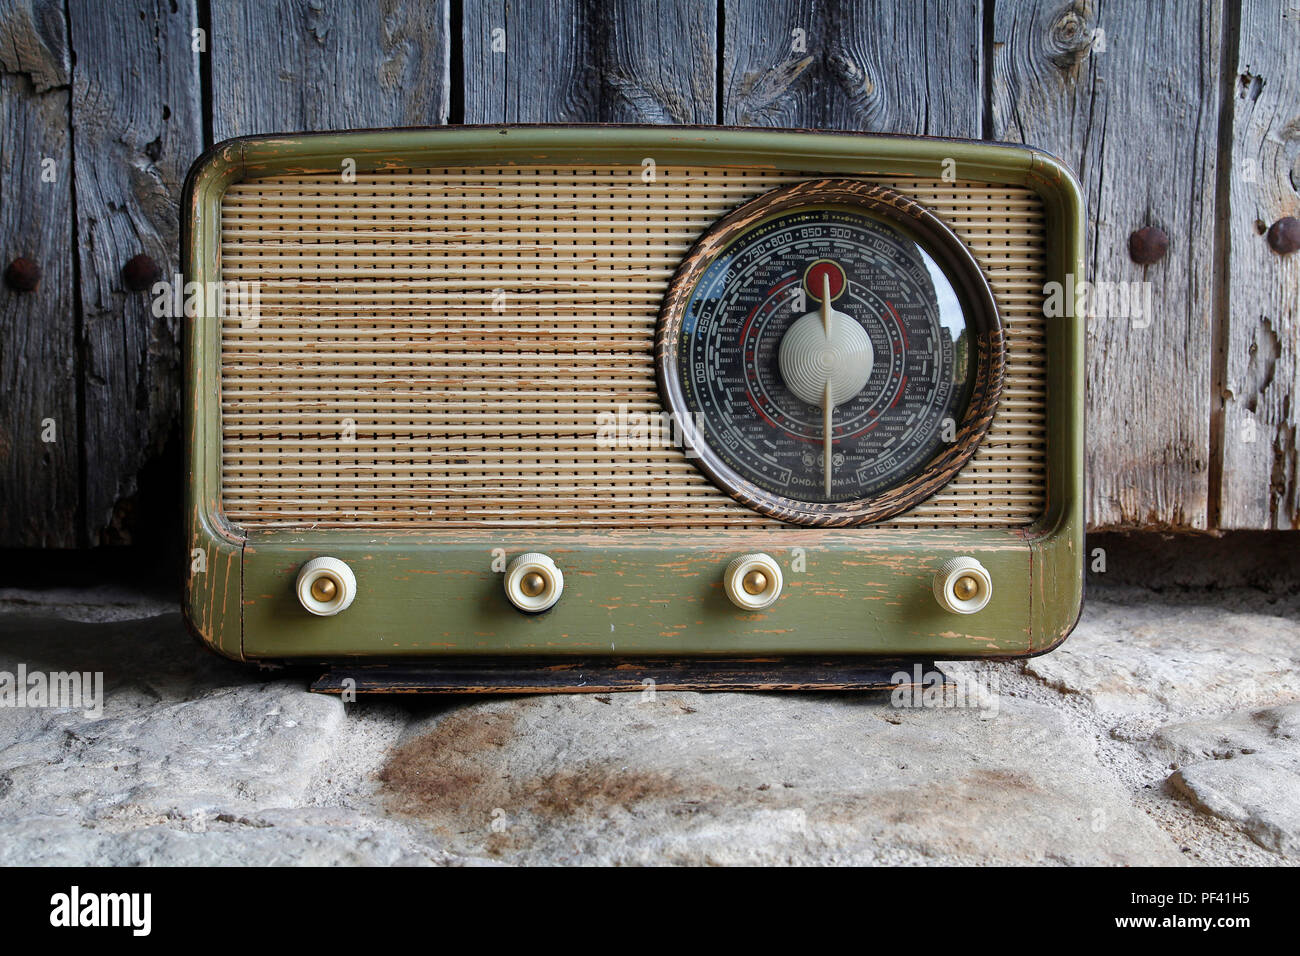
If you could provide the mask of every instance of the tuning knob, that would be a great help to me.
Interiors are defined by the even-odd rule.
[[[514,606],[522,611],[535,613],[547,610],[558,601],[563,591],[563,574],[550,557],[544,554],[529,552],[516,557],[507,568],[504,581],[504,587],[507,597]]]
[[[729,563],[724,573],[723,582],[728,598],[740,609],[753,611],[767,609],[779,598],[783,585],[782,573],[777,561],[765,553],[752,553],[738,556]]]
[[[946,560],[934,578],[933,589],[936,599],[941,606],[950,612],[962,614],[972,614],[981,610],[988,604],[992,594],[992,583],[990,574],[978,560],[967,555]]]
[[[316,557],[302,566],[296,579],[296,590],[299,601],[306,610],[318,616],[332,616],[348,608],[356,597],[357,585],[355,577],[349,566],[342,561],[332,557]]]

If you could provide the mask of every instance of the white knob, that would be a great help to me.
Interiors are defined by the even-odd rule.
[[[833,322],[828,333],[822,314],[810,313],[796,320],[785,333],[778,348],[778,364],[783,382],[800,400],[817,407],[824,407],[829,389],[831,406],[841,406],[858,394],[866,385],[873,367],[873,351],[869,336],[857,321],[845,313],[831,311]]]
[[[936,599],[941,606],[950,612],[962,614],[972,614],[981,610],[988,604],[992,594],[992,584],[991,575],[977,559],[962,555],[945,561],[934,578],[933,589]]]
[[[770,555],[763,553],[751,553],[738,556],[729,563],[724,573],[723,584],[728,597],[739,609],[755,611],[768,608],[779,598],[783,585],[782,573],[779,565]]]
[[[310,613],[320,616],[331,616],[339,613],[351,605],[357,593],[356,579],[350,567],[341,560],[331,557],[316,557],[302,566],[296,579],[296,593],[301,604]]]
[[[512,560],[505,573],[504,586],[507,597],[514,606],[522,611],[535,613],[547,610],[558,601],[563,591],[563,573],[547,554],[529,552],[521,555]]]

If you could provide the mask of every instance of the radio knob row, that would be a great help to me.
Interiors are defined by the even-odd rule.
[[[331,616],[346,610],[357,596],[357,581],[350,567],[339,559],[322,555],[302,565],[296,580],[297,597],[304,609],[317,616]],[[508,564],[503,583],[507,599],[520,611],[539,614],[555,605],[563,594],[564,576],[558,565],[545,553],[530,552],[518,556]],[[783,587],[783,575],[778,562],[770,555],[760,552],[740,555],[729,562],[723,575],[724,590],[733,604],[742,610],[757,611],[771,607],[780,597]],[[986,568],[973,557],[961,556],[945,560],[933,580],[933,594],[940,606],[953,613],[972,614],[986,607],[992,597],[992,579]]]

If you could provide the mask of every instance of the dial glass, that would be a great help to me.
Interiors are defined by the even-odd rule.
[[[738,229],[732,226],[722,248],[696,263],[690,289],[684,293],[667,368],[676,411],[695,423],[712,476],[730,490],[740,487],[779,500],[816,506],[866,502],[912,481],[959,440],[978,373],[976,340],[981,328],[959,289],[970,289],[970,276],[955,275],[950,255],[904,221],[863,205],[811,201],[755,217]]]

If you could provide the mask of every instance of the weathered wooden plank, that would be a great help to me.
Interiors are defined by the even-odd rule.
[[[72,110],[75,152],[77,243],[83,322],[82,326],[86,530],[91,543],[120,543],[166,535],[163,540],[179,541],[180,489],[175,473],[145,479],[141,473],[168,448],[178,463],[182,318],[155,314],[151,289],[130,290],[122,273],[126,263],[140,254],[150,257],[163,280],[179,272],[179,195],[187,169],[203,147],[198,54],[191,49],[197,18],[194,1],[144,0],[105,5],[88,0],[71,0],[68,6],[74,60]]]
[[[1254,0],[1243,5],[1232,85],[1230,169],[1225,170],[1228,200],[1225,213],[1226,269],[1223,273],[1225,327],[1222,336],[1222,419],[1218,422],[1221,469],[1217,501],[1220,528],[1300,528],[1300,455],[1297,449],[1300,403],[1300,252],[1280,253],[1268,237],[1269,229],[1287,217],[1300,218],[1300,40],[1300,9],[1284,0]]]
[[[860,130],[980,138],[983,109],[982,3],[978,0],[955,0],[921,4],[883,0],[868,2],[801,0],[726,0],[724,21],[722,121],[729,124]]]
[[[449,106],[449,2],[413,3],[400,0],[360,3],[323,3],[318,0],[275,0],[253,4],[231,0],[213,0],[211,7],[211,59],[213,128],[215,140],[257,133],[446,124]]]
[[[545,2],[508,4],[502,0],[465,0],[462,32],[464,52],[464,121],[468,123],[518,122],[714,123],[715,114],[717,7],[711,0],[677,0],[596,2]]]
[[[1148,282],[1155,316],[1124,315],[1121,307],[1089,320],[1088,425],[1090,524],[1095,527],[1207,527],[1208,487],[1219,55],[1222,29],[1220,4],[1211,1],[1153,6],[1139,0],[1122,0],[1102,6],[1044,1],[996,5],[993,37],[992,138],[1039,146],[1065,159],[1079,174],[1086,198],[1089,281],[1115,283]],[[1158,227],[1170,237],[1168,255],[1145,268],[1130,260],[1129,234],[1145,226]]]
[[[63,2],[4,1],[0,12],[0,271],[18,256],[34,262],[42,272],[36,289],[22,292],[0,284],[0,547],[75,547],[78,543],[78,511],[80,498],[78,406],[73,242],[71,144],[69,133],[69,62]]]

